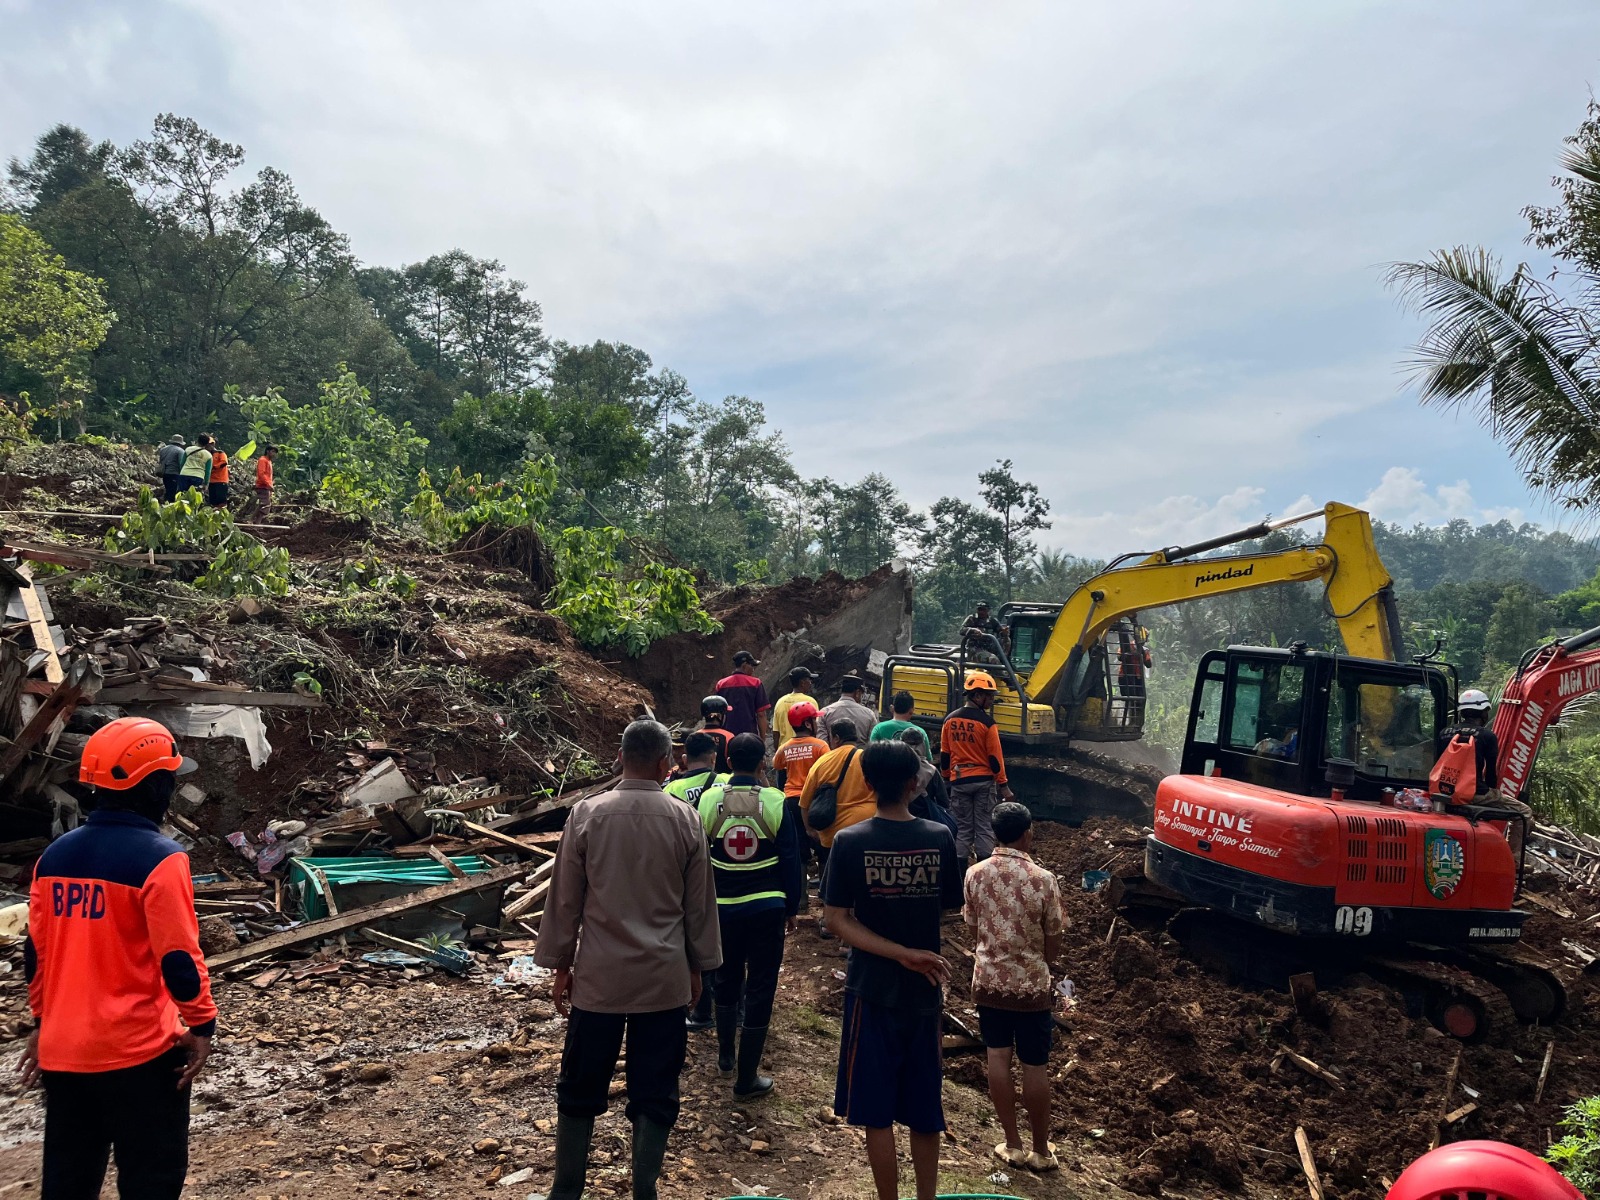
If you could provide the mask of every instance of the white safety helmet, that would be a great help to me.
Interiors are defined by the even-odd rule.
[[[1491,700],[1485,692],[1477,689],[1469,689],[1462,692],[1458,701],[1458,711],[1462,713],[1475,712],[1486,712],[1491,706]]]

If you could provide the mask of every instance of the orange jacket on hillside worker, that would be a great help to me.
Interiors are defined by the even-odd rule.
[[[1003,788],[1007,783],[1003,755],[997,727],[990,712],[969,704],[950,713],[945,719],[941,733],[940,766],[945,778],[952,783],[990,779]]]
[[[212,450],[212,467],[209,482],[214,483],[229,483],[228,456],[220,450]]]
[[[30,919],[24,957],[30,1005],[39,1023],[39,1066],[46,1071],[103,1072],[148,1063],[176,1045],[186,1026],[202,1038],[213,1035],[217,1011],[200,947],[188,857],[177,844],[161,835],[155,822],[132,812],[106,810],[91,812],[85,826],[56,840],[38,860],[30,893]]]
[[[272,459],[263,454],[256,461],[255,487],[259,489],[271,489],[274,484]]]

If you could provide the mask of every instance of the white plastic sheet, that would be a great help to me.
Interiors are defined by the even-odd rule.
[[[218,704],[210,705],[157,705],[138,713],[155,719],[172,731],[176,737],[237,737],[245,742],[252,769],[258,771],[269,758],[272,751],[259,709],[251,706]]]

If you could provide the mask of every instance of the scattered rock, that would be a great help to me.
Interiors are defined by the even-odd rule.
[[[355,1078],[357,1082],[365,1084],[376,1084],[384,1082],[391,1078],[391,1069],[387,1064],[379,1063],[366,1063],[356,1067]]]
[[[203,954],[207,956],[239,947],[241,943],[228,918],[218,914],[212,914],[199,918],[199,943]]]
[[[501,1147],[500,1140],[493,1138],[484,1138],[474,1143],[472,1148],[475,1153],[484,1155],[497,1153]]]

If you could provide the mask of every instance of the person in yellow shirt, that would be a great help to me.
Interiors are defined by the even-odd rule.
[[[796,703],[807,702],[814,703],[814,681],[816,677],[808,668],[801,666],[791,670],[788,675],[790,691],[778,699],[773,708],[773,727],[776,739],[775,748],[781,748],[798,735],[789,718],[789,711]]]

